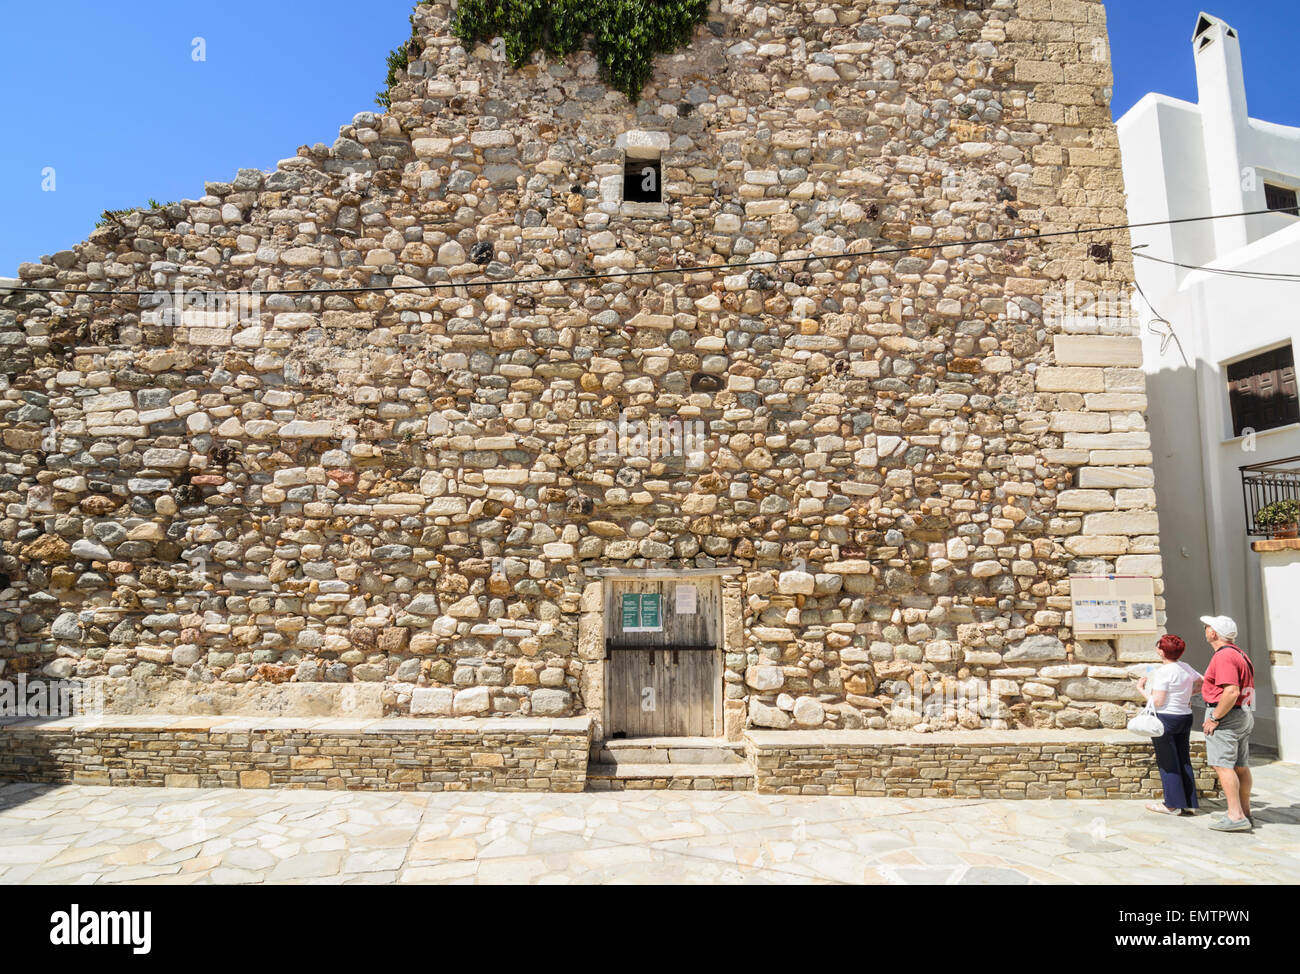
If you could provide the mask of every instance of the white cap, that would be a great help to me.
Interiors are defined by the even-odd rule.
[[[1222,638],[1229,641],[1236,639],[1238,635],[1238,627],[1234,620],[1225,616],[1207,616],[1201,618],[1202,623],[1214,630]]]

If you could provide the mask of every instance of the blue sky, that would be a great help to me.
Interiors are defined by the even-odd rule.
[[[13,274],[18,264],[70,246],[87,236],[101,210],[202,196],[204,181],[230,180],[239,168],[269,169],[303,145],[331,141],[357,111],[373,109],[373,95],[383,82],[386,53],[406,37],[413,0],[316,0],[309,4],[284,0],[224,0],[220,2],[63,0],[6,5],[0,39],[0,101],[10,122],[0,150],[0,277]],[[1190,39],[1201,6],[1233,23],[1242,32],[1253,115],[1267,120],[1300,125],[1300,108],[1295,99],[1294,0],[1109,0],[1108,5],[1117,82],[1114,108],[1119,115],[1151,89],[1195,101]],[[194,60],[195,38],[202,38],[206,60]],[[53,169],[53,191],[43,190]]]

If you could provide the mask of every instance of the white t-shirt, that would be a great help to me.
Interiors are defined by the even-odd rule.
[[[1190,715],[1192,711],[1190,703],[1196,681],[1202,679],[1202,675],[1189,665],[1181,660],[1173,663],[1166,663],[1155,668],[1147,682],[1148,694],[1161,690],[1168,694],[1164,706],[1156,708],[1157,713],[1175,716]]]

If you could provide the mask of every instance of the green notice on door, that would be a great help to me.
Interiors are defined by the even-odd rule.
[[[662,631],[660,595],[656,594],[642,594],[641,599],[641,624],[644,629],[650,631]]]
[[[661,596],[657,593],[625,593],[622,597],[621,607],[623,632],[659,632],[663,630]]]
[[[640,626],[640,596],[635,593],[625,593],[622,597],[622,630],[627,631],[638,631]]]

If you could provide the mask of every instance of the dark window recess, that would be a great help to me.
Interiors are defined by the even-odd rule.
[[[724,382],[721,376],[708,373],[695,373],[690,380],[690,386],[693,392],[718,392],[724,388]]]
[[[1300,216],[1300,201],[1297,190],[1293,188],[1288,188],[1266,183],[1265,187],[1266,205],[1269,210],[1282,212],[1295,216]]]
[[[651,203],[659,203],[663,202],[661,161],[657,159],[634,159],[628,158],[625,163],[624,192],[624,202]]]
[[[1288,346],[1256,356],[1228,367],[1227,373],[1235,436],[1244,436],[1249,429],[1259,432],[1300,422],[1300,398],[1298,394],[1293,348]]]

